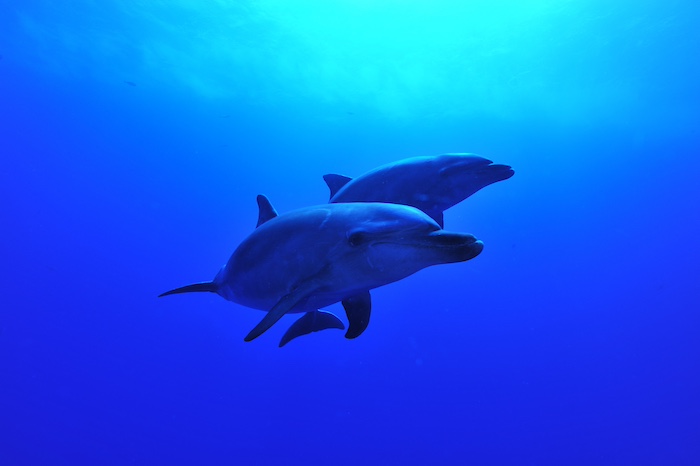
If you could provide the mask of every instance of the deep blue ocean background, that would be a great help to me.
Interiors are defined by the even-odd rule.
[[[0,9],[0,284],[0,465],[250,464],[255,465],[699,465],[700,443],[700,4],[689,0],[470,0],[346,0],[8,1]],[[309,335],[278,349],[279,338],[295,317],[287,316],[255,342],[242,339],[264,314],[206,293],[157,299],[159,292],[212,277],[257,223],[256,194],[267,194],[280,213],[329,200],[322,174],[359,175],[379,165],[407,157],[472,151],[516,170],[515,177],[490,186],[446,212],[446,229],[472,233],[485,242],[484,253],[470,262],[433,267],[373,292],[373,320],[363,336],[350,342],[336,329]],[[340,305],[328,308],[345,318]]]

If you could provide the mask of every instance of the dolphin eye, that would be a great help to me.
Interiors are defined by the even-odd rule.
[[[357,231],[349,234],[348,238],[348,242],[351,246],[355,247],[359,246],[363,244],[367,241],[367,234],[361,231]]]

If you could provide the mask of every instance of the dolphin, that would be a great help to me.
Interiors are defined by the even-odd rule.
[[[342,303],[350,324],[345,338],[354,338],[360,335],[368,325],[371,308],[370,290],[402,279],[424,268],[434,265],[467,261],[479,255],[483,249],[483,243],[471,235],[444,231],[427,215],[414,207],[382,203],[347,203],[312,206],[278,215],[265,196],[258,196],[259,213],[258,226],[237,248],[212,281],[192,284],[162,293],[159,297],[186,292],[213,292],[230,301],[252,308],[267,311],[266,315],[243,339],[249,342],[262,334],[287,313],[307,313],[293,325],[283,337],[280,346],[300,335],[327,328],[343,328],[332,314],[317,310],[338,302]]]
[[[354,179],[342,175],[328,174],[323,177],[330,190],[330,203],[365,202],[379,202],[409,205],[417,208],[426,213],[444,228],[443,212],[490,184],[510,178],[515,173],[509,165],[494,164],[489,160],[473,154],[455,153],[435,156],[427,156],[404,159],[378,167]]]

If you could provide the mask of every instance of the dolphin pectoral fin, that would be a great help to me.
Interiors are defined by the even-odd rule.
[[[429,211],[431,212],[425,212],[441,227],[439,228],[444,228],[444,215],[442,211]]]
[[[349,323],[349,328],[345,335],[345,338],[354,339],[364,332],[368,325],[371,311],[371,297],[369,291],[349,297],[342,301]]]
[[[251,341],[259,336],[267,330],[283,316],[297,305],[300,301],[308,296],[317,288],[317,284],[313,279],[303,283],[286,295],[281,298],[270,310],[266,315],[248,334],[244,339],[247,342]]]
[[[294,338],[327,329],[333,328],[343,330],[345,327],[341,320],[330,312],[319,310],[308,312],[291,325],[280,341],[279,347],[282,347]]]
[[[322,176],[327,185],[330,191],[330,198],[333,198],[337,192],[349,182],[352,181],[352,178],[341,175],[333,174],[329,174]]]
[[[202,283],[197,283],[185,286],[168,291],[161,294],[157,297],[162,297],[174,294],[186,293],[191,292],[209,292],[218,293],[218,285],[212,282],[206,282]]]

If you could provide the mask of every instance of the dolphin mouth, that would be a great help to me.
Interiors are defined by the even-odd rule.
[[[461,176],[469,176],[474,178],[481,183],[480,189],[490,184],[511,178],[515,173],[511,166],[503,164],[497,164],[488,159],[480,157],[470,157],[459,161],[453,165],[443,169],[446,174],[461,174]]]
[[[427,239],[430,245],[438,247],[457,247],[470,246],[480,242],[475,236],[468,234],[448,232],[443,230],[437,230],[427,235]]]
[[[418,243],[418,245],[435,250],[443,251],[447,253],[452,257],[454,262],[466,261],[472,259],[480,254],[483,250],[484,244],[474,236],[470,234],[448,232],[443,230],[439,230],[430,233]]]
[[[493,179],[492,183],[505,180],[511,178],[515,173],[511,166],[503,164],[495,164],[489,160],[485,160],[480,163],[474,163],[468,167],[475,173],[485,178],[489,178]]]
[[[483,167],[481,171],[485,174],[493,176],[496,181],[502,181],[511,178],[515,173],[511,166],[507,165],[499,164],[490,164],[490,165]]]

